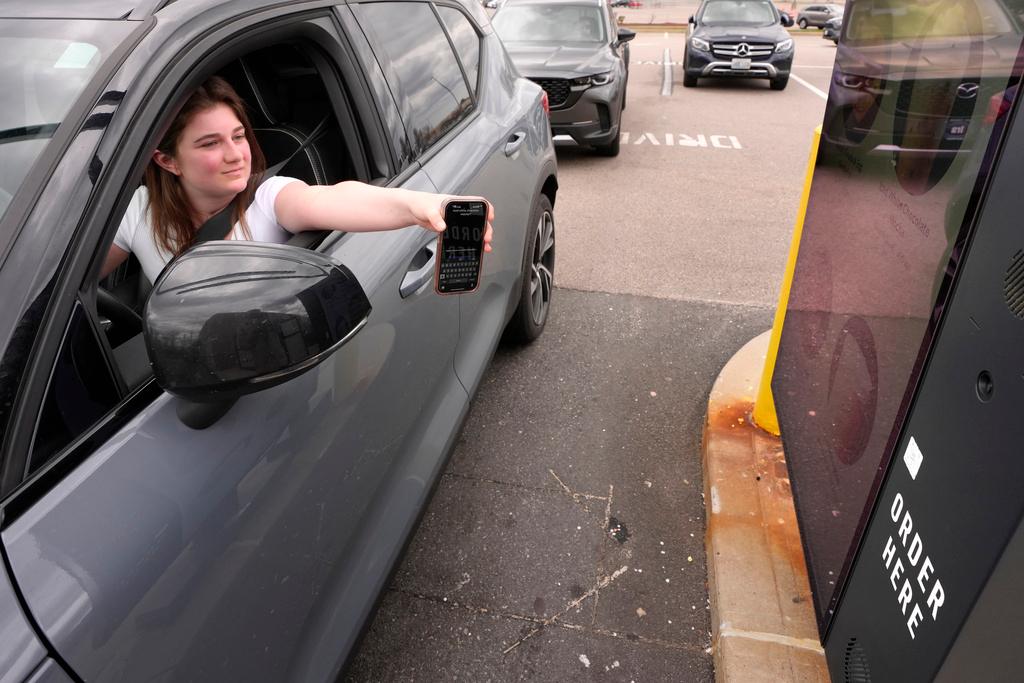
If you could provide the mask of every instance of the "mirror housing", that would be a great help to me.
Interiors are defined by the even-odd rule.
[[[690,15],[688,19],[688,23],[691,25],[694,25],[695,23],[694,15]]]
[[[144,338],[157,383],[172,395],[197,403],[223,403],[285,382],[321,363],[365,325],[372,306],[352,272],[326,255],[288,245],[233,241],[208,241],[193,247],[171,262],[159,276],[147,301],[143,315]]]
[[[792,17],[786,14],[780,14],[780,24],[785,27],[792,27],[794,24]]]
[[[619,44],[627,42],[633,40],[636,36],[636,32],[632,30],[625,28],[618,28],[617,35],[617,41]]]

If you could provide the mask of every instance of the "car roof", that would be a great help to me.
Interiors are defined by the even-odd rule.
[[[126,19],[133,15],[149,15],[169,0],[32,0],[28,2],[24,0],[0,0],[0,17],[7,18],[97,19]]]
[[[608,0],[504,0],[501,5],[502,8],[511,6],[530,5],[561,5],[584,6],[593,6],[602,7],[606,6]]]

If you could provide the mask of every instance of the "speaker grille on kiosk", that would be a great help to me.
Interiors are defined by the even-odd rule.
[[[1004,278],[1004,295],[1007,304],[1016,317],[1024,319],[1024,250],[1019,250],[1014,256]]]
[[[871,678],[866,654],[862,645],[858,643],[857,638],[851,638],[846,646],[844,660],[844,683],[871,683]]]

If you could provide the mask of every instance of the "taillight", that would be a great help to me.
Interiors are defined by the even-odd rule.
[[[996,94],[990,98],[987,112],[984,121],[985,124],[989,125],[993,124],[1007,113],[1010,107],[1011,102],[1004,91]]]
[[[541,101],[542,107],[546,115],[550,115],[550,108],[548,95],[546,91],[542,91],[542,97]]]

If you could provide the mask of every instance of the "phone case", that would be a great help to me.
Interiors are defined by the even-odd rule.
[[[440,287],[441,263],[443,251],[443,241],[444,233],[439,233],[437,238],[436,261],[434,280],[434,292],[442,296],[468,294],[478,291],[482,277],[484,253],[482,243],[481,245],[479,265],[475,288],[471,289],[449,292],[441,292]],[[490,211],[490,205],[488,201],[482,197],[470,196],[454,199],[449,199],[444,201],[441,208],[442,216],[446,215],[449,203],[454,202],[460,202],[479,201],[484,203],[488,209],[485,215],[485,231],[486,229],[486,217]]]

